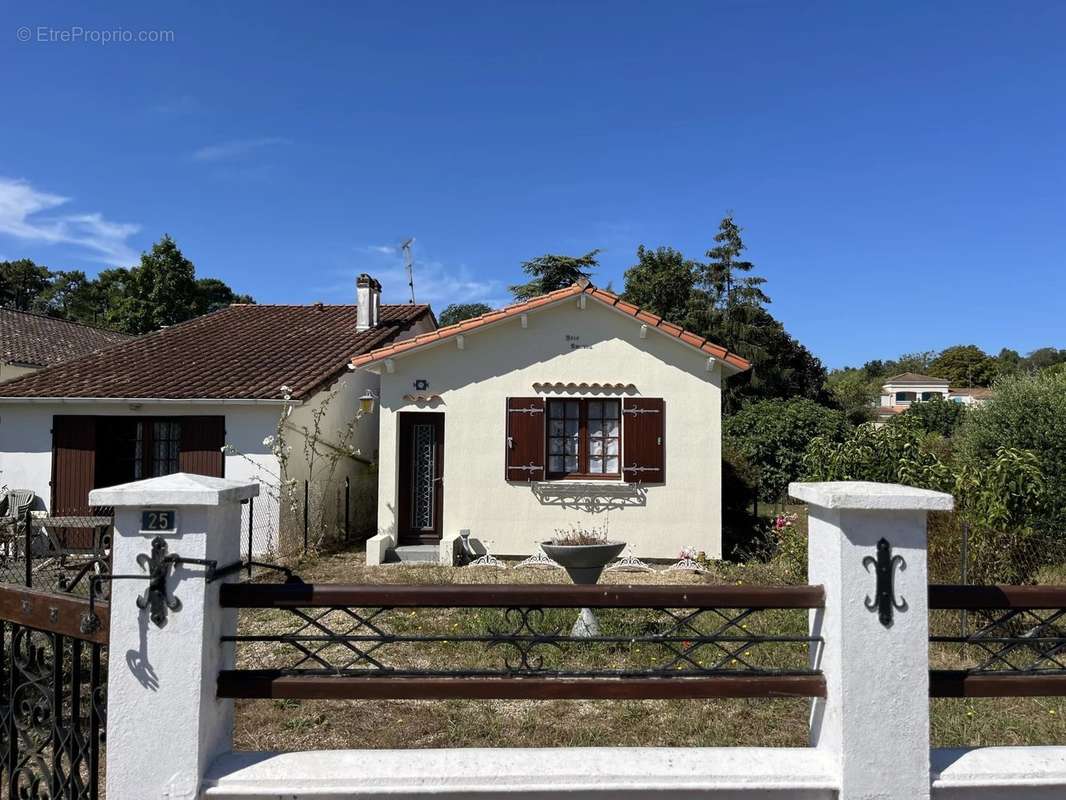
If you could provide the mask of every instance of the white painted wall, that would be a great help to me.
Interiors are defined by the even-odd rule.
[[[574,301],[528,314],[528,329],[522,329],[519,317],[466,336],[462,352],[454,341],[395,360],[395,374],[381,373],[380,460],[378,508],[379,534],[395,532],[397,493],[397,412],[439,411],[445,413],[443,533],[446,537],[466,528],[496,555],[528,555],[558,527],[609,522],[610,536],[629,542],[640,557],[676,559],[682,547],[692,545],[717,558],[721,553],[720,364],[707,371],[707,356],[651,329],[641,340],[639,323],[588,299],[585,311]],[[529,484],[504,481],[504,454],[506,430],[505,399],[510,396],[536,396],[533,383],[632,383],[635,396],[664,398],[666,409],[666,484],[646,486],[643,504],[595,514],[541,502]],[[441,396],[439,406],[404,401],[417,378],[429,381],[428,394]],[[594,396],[578,392],[543,396]],[[565,488],[565,482],[552,483],[552,488]]]

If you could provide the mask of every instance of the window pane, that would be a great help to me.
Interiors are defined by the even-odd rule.
[[[579,420],[567,420],[565,423],[565,433],[569,436],[577,436],[579,433]]]
[[[565,409],[563,404],[558,402],[549,402],[549,418],[563,418]]]
[[[603,401],[591,400],[588,403],[588,417],[590,420],[595,419],[599,419],[603,417],[603,408],[604,404]]]
[[[549,459],[549,471],[557,473],[562,472],[564,467],[564,459],[560,456],[551,456]]]
[[[603,448],[604,442],[600,439],[592,439],[590,442],[590,456],[599,456],[603,454]]]
[[[568,438],[570,439],[561,440],[565,443],[565,448],[564,452],[569,455],[577,455],[579,441],[575,438]]]
[[[578,461],[577,456],[565,456],[565,471],[570,472],[576,472],[578,467],[577,466]]]
[[[566,417],[569,419],[578,419],[580,415],[580,406],[578,401],[566,401]]]
[[[563,450],[563,440],[558,438],[551,438],[549,441],[549,454],[561,454]]]
[[[588,430],[589,436],[598,437],[603,435],[603,420],[594,420],[590,418],[588,422]]]
[[[590,456],[589,461],[589,472],[593,474],[599,474],[603,472],[603,460],[601,456]]]
[[[605,460],[605,473],[618,473],[618,457],[607,457]]]
[[[618,439],[609,439],[605,441],[606,450],[605,451],[607,455],[618,455]]]
[[[560,436],[564,434],[564,427],[565,423],[561,420],[550,420],[549,435],[552,436]]]
[[[606,401],[604,404],[604,416],[611,419],[617,419],[620,415],[620,403],[617,401]]]
[[[619,421],[616,419],[612,420],[608,420],[606,423],[606,435],[616,437],[619,435]]]

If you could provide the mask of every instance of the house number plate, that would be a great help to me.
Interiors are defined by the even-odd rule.
[[[142,523],[141,528],[144,531],[159,532],[175,532],[177,527],[177,515],[175,510],[144,510],[142,513]]]

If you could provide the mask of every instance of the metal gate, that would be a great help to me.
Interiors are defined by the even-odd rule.
[[[97,601],[94,610],[98,622],[95,626],[83,624],[89,612],[89,600],[71,595],[49,593],[21,587],[0,585],[0,798],[10,800],[94,800],[103,794],[103,748],[105,729],[107,653],[109,604]]]

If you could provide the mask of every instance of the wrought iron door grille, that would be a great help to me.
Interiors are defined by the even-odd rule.
[[[105,649],[101,644],[0,620],[0,779],[0,796],[22,800],[95,800],[99,795],[106,708]]]

